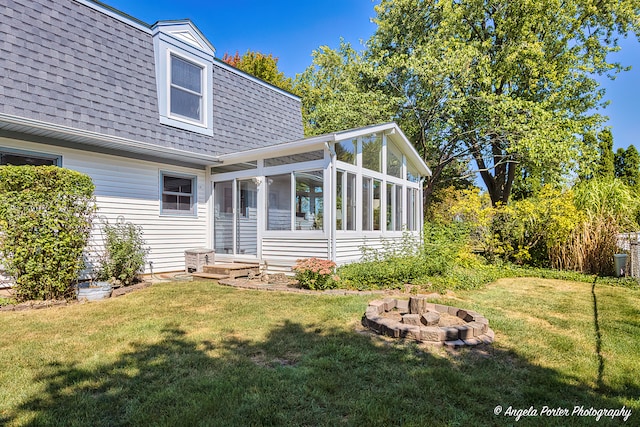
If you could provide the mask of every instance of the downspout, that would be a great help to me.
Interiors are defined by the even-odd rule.
[[[335,212],[336,210],[337,197],[336,178],[337,174],[336,167],[336,154],[335,147],[328,142],[325,142],[325,146],[330,155],[331,160],[330,165],[330,186],[331,202],[329,208],[330,227],[329,232],[329,236],[330,250],[329,259],[334,262],[337,262],[336,250],[337,252],[336,230],[337,224]]]

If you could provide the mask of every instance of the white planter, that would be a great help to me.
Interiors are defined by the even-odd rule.
[[[95,301],[100,300],[111,297],[112,291],[112,285],[108,282],[87,282],[85,283],[80,283],[76,290],[77,299],[80,301]]]

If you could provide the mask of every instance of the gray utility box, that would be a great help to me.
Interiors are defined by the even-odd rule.
[[[203,272],[204,266],[210,264],[214,264],[215,260],[215,251],[211,249],[203,248],[193,248],[185,251],[185,273]]]

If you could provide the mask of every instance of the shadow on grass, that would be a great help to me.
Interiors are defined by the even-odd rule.
[[[574,378],[560,376],[557,372],[534,365],[512,353],[489,347],[454,351],[447,357],[441,352],[425,350],[411,343],[396,344],[365,334],[325,329],[321,326],[287,322],[272,331],[263,341],[255,342],[231,336],[216,345],[210,342],[194,342],[179,327],[168,325],[158,343],[136,345],[114,363],[78,366],[58,364],[48,366],[46,375],[33,379],[43,384],[43,392],[26,400],[23,405],[0,422],[33,425],[117,426],[122,425],[380,425],[513,425],[514,416],[494,415],[495,406],[526,409],[532,406],[540,411],[543,406],[571,408],[577,405],[598,408],[620,408],[620,398],[639,398],[638,388],[613,391],[604,397]],[[612,420],[573,417],[567,418],[520,418],[519,425],[606,425]]]
[[[598,389],[603,390],[604,388],[603,373],[604,375],[604,358],[602,354],[602,339],[598,315],[598,310],[597,297],[595,292],[595,288],[597,280],[597,277],[595,277],[591,289],[592,298],[593,304],[593,313],[595,336],[595,348],[598,361],[597,384]]]

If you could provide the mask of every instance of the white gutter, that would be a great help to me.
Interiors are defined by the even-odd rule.
[[[205,166],[219,163],[219,156],[194,153],[189,151],[167,147],[163,147],[158,145],[126,138],[89,131],[12,115],[0,113],[0,129],[22,132],[29,134],[40,135],[45,132],[50,136],[84,145],[124,151],[143,155],[152,156]]]

